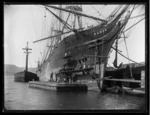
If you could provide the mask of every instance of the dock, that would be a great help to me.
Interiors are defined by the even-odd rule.
[[[62,83],[48,82],[44,82],[34,81],[30,81],[29,83],[29,87],[36,88],[45,89],[57,91],[87,91],[88,87],[87,89],[87,85],[83,84],[75,83]]]

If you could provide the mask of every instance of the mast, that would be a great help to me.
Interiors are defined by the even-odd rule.
[[[28,54],[30,53],[32,53],[27,50],[33,50],[30,48],[28,48],[28,41],[27,44],[26,48],[21,48],[24,50],[26,50],[26,52],[23,53],[26,53],[26,63],[25,70],[27,73],[28,69]]]
[[[76,28],[78,22],[78,28],[82,28],[82,19],[81,15],[75,14],[77,13],[72,14],[72,12],[82,13],[83,9],[82,11],[82,6],[80,5],[68,5],[64,8],[67,10],[70,10],[72,15],[73,15],[73,18],[74,16],[72,27],[73,25],[73,29],[77,29]],[[77,21],[77,22],[76,23],[76,21]]]

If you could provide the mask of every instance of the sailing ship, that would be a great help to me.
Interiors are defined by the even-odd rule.
[[[120,68],[122,65],[117,66],[117,54],[121,52],[118,49],[118,41],[123,37],[124,40],[126,36],[124,32],[130,29],[133,25],[125,30],[126,25],[127,25],[132,13],[139,5],[116,5],[116,7],[109,16],[105,19],[103,19],[83,13],[82,5],[72,5],[74,4],[68,5],[45,5],[41,5],[48,13],[52,15],[55,20],[51,25],[51,35],[37,40],[33,42],[36,44],[42,44],[44,41],[46,45],[46,49],[42,60],[38,62],[37,76],[38,76],[40,81],[45,82],[55,83],[57,84],[70,82],[72,84],[77,81],[78,78],[82,76],[91,76],[91,78],[96,78],[98,87],[102,90],[103,84],[103,80],[110,52],[112,48],[116,51],[116,57],[114,63],[114,68]],[[83,18],[88,18],[99,23],[96,24],[89,27],[83,27]],[[112,46],[116,42],[116,48]]]
[[[24,48],[22,49],[27,51],[23,53],[26,53],[26,66],[24,71],[20,72],[14,74],[14,81],[17,82],[25,82],[34,81],[32,80],[38,81],[39,79],[36,74],[28,71],[28,54],[32,52],[30,52],[28,51],[33,49],[29,48],[28,47],[28,41],[27,44],[26,48]]]

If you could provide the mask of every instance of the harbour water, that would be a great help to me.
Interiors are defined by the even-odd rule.
[[[47,90],[33,88],[29,88],[28,83],[26,83],[14,82],[14,77],[12,76],[5,76],[4,81],[4,105],[7,110],[143,110],[145,107],[145,98],[141,97],[132,96],[126,95],[121,95],[109,93],[102,93],[94,91],[82,92],[59,92]]]

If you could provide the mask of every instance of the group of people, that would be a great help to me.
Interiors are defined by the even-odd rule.
[[[77,60],[79,61],[73,60],[68,59],[67,64],[64,65],[64,69],[69,69],[74,68],[76,70],[84,69],[87,68],[87,59],[85,58],[86,59]]]
[[[79,60],[78,61],[74,60],[69,60],[68,58],[67,64],[64,65],[64,70],[69,70],[67,71],[72,70],[79,70],[87,68],[87,62],[86,64],[87,60],[85,57],[85,59]],[[65,76],[64,79],[62,79],[64,82],[71,83],[74,81],[74,76],[75,78],[76,73],[69,72],[71,73],[68,72],[63,75]],[[60,76],[57,76],[56,73],[52,72],[50,75],[50,77],[49,81],[52,82],[60,82]],[[84,76],[85,74],[86,76],[87,72],[83,71],[81,71]]]
[[[87,59],[86,58],[78,61],[77,60],[77,64],[76,68],[77,70],[82,69],[88,68],[87,67]]]

